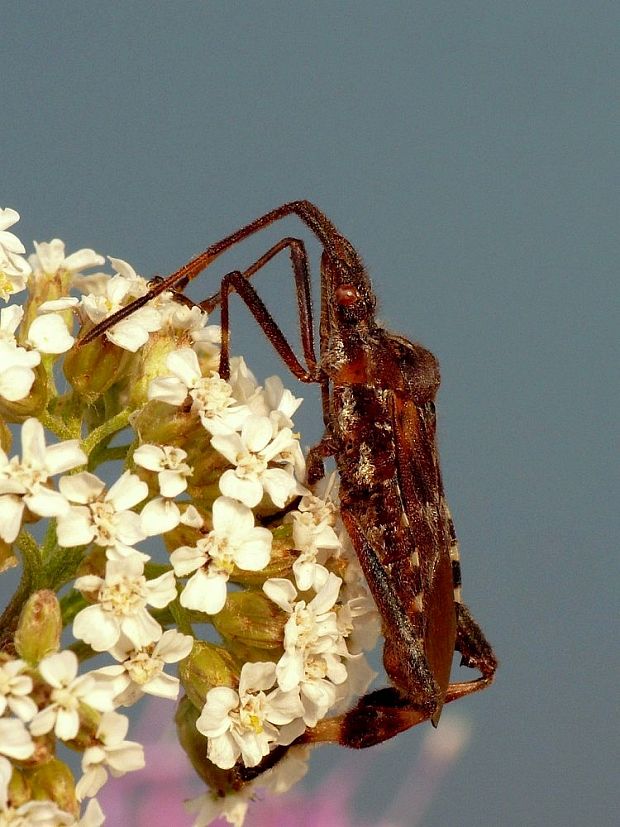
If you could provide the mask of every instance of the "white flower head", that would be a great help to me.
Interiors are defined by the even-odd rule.
[[[268,529],[254,526],[254,516],[249,508],[236,501],[226,497],[219,497],[213,504],[213,529],[193,547],[185,546],[175,549],[170,558],[177,577],[182,577],[194,572],[181,593],[180,602],[184,607],[212,614],[218,613],[224,606],[227,594],[227,582],[235,567],[251,571],[259,571],[269,563],[272,543],[272,534]]]
[[[54,239],[49,242],[34,242],[36,253],[29,258],[32,269],[38,274],[44,274],[49,277],[54,275],[62,270],[76,275],[84,270],[104,263],[104,258],[91,249],[83,248],[67,256],[65,254],[65,243],[59,239]]]
[[[207,377],[203,376],[196,352],[190,348],[181,348],[170,353],[167,358],[166,365],[173,375],[159,377],[151,381],[148,392],[149,400],[155,399],[177,406],[182,404],[189,394],[192,400],[191,410],[198,414],[204,427],[212,434],[227,433],[240,427],[250,413],[246,405],[239,405],[233,396],[231,385],[214,373]]]
[[[111,655],[120,663],[100,669],[96,673],[113,679],[115,688],[115,705],[130,706],[145,694],[172,699],[177,699],[179,688],[179,679],[163,672],[166,664],[178,662],[189,655],[193,644],[193,637],[171,629],[166,631],[156,643],[138,649],[123,636],[116,645],[109,650]]]
[[[211,445],[235,467],[224,472],[220,480],[220,490],[224,495],[238,500],[251,508],[257,505],[266,493],[277,507],[283,508],[288,500],[298,492],[299,488],[290,468],[273,467],[269,463],[288,462],[286,455],[298,443],[289,428],[282,428],[274,438],[271,420],[267,417],[251,415],[244,423],[240,434],[234,433],[215,435],[211,440]]]
[[[108,778],[108,773],[117,778],[128,772],[141,769],[145,766],[143,746],[136,742],[125,740],[129,723],[128,718],[111,710],[102,716],[97,732],[98,745],[86,748],[82,758],[83,775],[76,785],[76,793],[78,800],[96,795]]]
[[[104,482],[88,471],[59,479],[59,489],[70,505],[66,512],[59,516],[57,526],[58,543],[62,546],[69,547],[87,544],[94,541],[97,545],[106,547],[108,559],[136,554],[141,555],[132,547],[147,536],[142,527],[140,516],[131,509],[148,496],[148,485],[134,474],[126,470],[106,493]]]
[[[177,595],[173,572],[169,571],[154,579],[147,581],[143,573],[144,563],[136,554],[124,558],[107,562],[104,578],[89,574],[75,580],[75,588],[95,595],[97,602],[81,610],[74,619],[73,632],[75,637],[85,641],[96,651],[106,651],[116,645],[122,634],[138,649],[159,640],[162,635],[162,629],[149,612],[147,607],[164,608]]]
[[[139,278],[131,266],[118,259],[110,259],[120,272],[100,284],[104,292],[91,293],[82,297],[82,306],[89,319],[95,323],[99,323],[122,307],[131,299],[144,294],[146,288],[144,280]],[[119,321],[106,332],[106,337],[116,345],[131,352],[135,352],[148,341],[149,333],[161,329],[161,317],[157,309],[149,304],[133,312],[130,318]]]
[[[70,649],[47,656],[37,665],[41,676],[51,688],[50,703],[35,715],[30,725],[31,732],[34,736],[45,734],[53,729],[56,736],[62,740],[70,740],[76,737],[79,730],[80,721],[79,712],[82,703],[101,711],[113,710],[113,691],[112,686],[97,679],[96,673],[92,672],[78,677],[78,658]]]
[[[142,444],[136,450],[133,455],[134,462],[144,468],[157,473],[159,486],[162,497],[173,498],[187,489],[187,479],[192,475],[192,468],[186,463],[187,453],[180,448],[170,445],[162,445]]]
[[[275,664],[269,662],[244,664],[241,672],[238,692],[228,687],[217,687],[209,691],[201,714],[196,723],[197,729],[208,738],[207,758],[223,769],[231,769],[240,756],[247,767],[255,766],[269,753],[271,744],[283,743],[280,728],[300,720],[302,732],[304,727],[299,717],[304,714],[298,691],[284,692],[276,689],[266,694],[276,683]],[[297,726],[296,733],[301,734]]]
[[[307,604],[305,600],[297,600],[297,592],[290,580],[277,578],[268,579],[263,586],[263,590],[268,597],[290,616],[284,627],[284,653],[277,665],[278,686],[285,691],[301,684],[305,678],[306,660],[312,655],[335,656],[348,655],[346,648],[338,627],[337,617],[334,607],[339,595],[342,580],[330,572],[328,578],[318,593]]]
[[[324,564],[329,557],[340,548],[340,541],[333,527],[333,512],[327,503],[311,494],[303,496],[297,511],[287,514],[286,521],[293,523],[293,547],[301,552],[293,565],[293,572],[297,586],[300,591],[306,591],[311,588],[318,592],[325,583],[329,574]]]
[[[60,516],[68,510],[69,504],[62,494],[48,487],[48,481],[51,476],[64,472],[85,463],[88,459],[80,448],[78,440],[69,440],[46,447],[43,427],[37,419],[29,418],[22,424],[22,460],[15,456],[9,461],[5,453],[0,448],[0,538],[9,543],[13,542],[18,535],[25,506],[34,514],[44,517]]]

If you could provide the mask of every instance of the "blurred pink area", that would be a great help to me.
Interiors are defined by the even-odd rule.
[[[390,743],[365,752],[343,751],[338,768],[329,773],[317,789],[309,790],[300,784],[285,795],[259,797],[251,803],[244,827],[314,827],[318,824],[343,827],[419,827],[445,776],[463,752],[471,735],[468,720],[445,712],[438,731],[426,726],[421,734],[419,750],[404,770],[401,782],[382,818],[363,819],[357,812],[357,798],[361,789],[374,782],[378,753],[394,749]],[[169,702],[153,700],[146,704],[142,715],[128,736],[145,744],[146,767],[143,771],[129,774],[119,779],[111,779],[98,797],[109,825],[129,824],[133,827],[191,827],[194,817],[184,812],[183,801],[204,793],[204,787],[195,776],[187,758],[178,745]],[[225,827],[229,824],[224,818],[213,822],[214,827]],[[310,760],[316,762],[319,754],[316,750]]]

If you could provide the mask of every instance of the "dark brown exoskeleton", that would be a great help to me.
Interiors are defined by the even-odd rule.
[[[215,244],[172,275],[153,284],[149,292],[92,329],[79,343],[86,344],[164,290],[179,291],[228,248],[283,217],[296,214],[322,243],[321,276],[320,353],[315,355],[308,260],[303,241],[288,237],[279,242],[243,272],[237,271],[224,275],[219,292],[199,305],[208,312],[221,305],[222,343],[220,376],[229,376],[229,293],[238,293],[292,373],[301,381],[321,385],[325,434],[308,455],[308,482],[315,482],[324,474],[323,459],[333,455],[339,472],[341,515],[384,623],[384,666],[393,686],[367,694],[347,713],[321,722],[300,739],[307,742],[330,741],[357,748],[369,747],[427,719],[436,726],[444,704],[490,685],[498,663],[484,635],[460,599],[460,571],[457,540],[444,494],[436,445],[434,399],[440,382],[437,361],[428,350],[380,327],[375,320],[375,299],[364,265],[353,247],[315,206],[305,200],[283,205]],[[304,366],[248,280],[280,251],[288,250],[294,271]],[[449,683],[454,649],[462,655],[461,664],[480,670],[481,678],[467,682]],[[193,304],[179,293],[181,301]]]

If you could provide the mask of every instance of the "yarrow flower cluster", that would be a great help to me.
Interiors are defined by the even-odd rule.
[[[305,484],[305,460],[292,419],[301,402],[274,376],[260,386],[242,358],[233,357],[228,380],[218,374],[220,332],[200,309],[179,304],[169,292],[160,295],[85,347],[75,341],[99,322],[148,290],[148,283],[125,261],[110,257],[111,272],[99,271],[106,259],[86,248],[67,255],[62,240],[36,244],[31,256],[9,228],[20,218],[13,209],[0,209],[0,297],[7,303],[0,315],[0,571],[21,563],[23,575],[17,594],[4,610],[0,654],[0,822],[99,825],[104,817],[94,797],[109,779],[144,766],[143,746],[126,738],[130,720],[119,712],[149,694],[179,702],[176,718],[180,741],[216,794],[190,804],[200,826],[221,815],[239,825],[257,786],[281,793],[303,775],[307,748],[294,742],[365,691],[373,676],[363,654],[374,646],[378,630],[377,614],[338,516],[337,481],[333,475],[311,491]],[[238,767],[259,767],[276,747],[285,755],[239,791]],[[76,780],[62,757],[65,746],[82,753],[82,776]],[[75,643],[64,649],[60,640],[65,627],[71,630]],[[88,660],[98,654],[108,663],[88,671]],[[22,448],[12,449],[13,433]]]

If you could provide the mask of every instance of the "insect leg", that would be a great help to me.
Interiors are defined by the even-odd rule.
[[[311,300],[308,257],[302,240],[290,237],[286,237],[274,245],[252,264],[241,273],[246,280],[251,278],[282,250],[289,249],[295,284],[301,342],[304,355],[309,371],[316,372],[317,364],[314,345],[314,335]],[[222,293],[221,289],[208,298],[199,303],[199,307],[209,313],[222,302]]]
[[[284,362],[296,378],[302,382],[311,383],[319,381],[316,370],[311,364],[307,369],[302,365],[293,351],[283,333],[271,315],[266,306],[254,288],[240,271],[234,271],[225,275],[222,280],[220,291],[222,336],[219,373],[222,378],[228,378],[230,373],[229,362],[230,338],[229,305],[229,294],[234,291],[240,296],[257,322]]]
[[[457,617],[457,635],[455,649],[462,654],[461,664],[479,670],[487,684],[491,682],[497,667],[497,659],[483,632],[472,616],[467,606],[461,603],[456,603]]]

